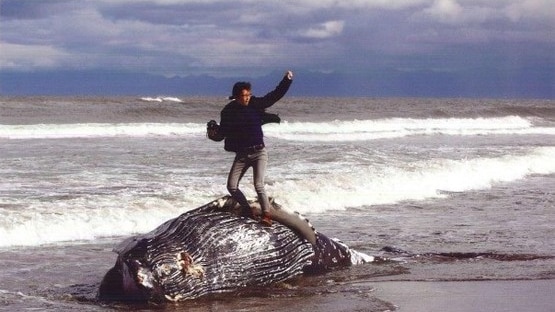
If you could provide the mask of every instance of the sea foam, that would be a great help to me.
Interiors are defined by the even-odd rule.
[[[446,197],[449,192],[462,192],[490,188],[498,183],[516,181],[532,174],[555,174],[555,147],[541,147],[532,150],[524,155],[508,155],[500,157],[480,157],[460,160],[442,159],[423,160],[406,165],[381,167],[375,166],[361,167],[347,173],[333,172],[313,176],[309,179],[292,179],[276,182],[268,187],[269,193],[274,194],[290,208],[301,212],[319,213],[330,210],[341,210],[346,208],[398,203],[404,201],[416,201]]]
[[[285,122],[279,125],[271,124],[267,125],[265,129],[266,135],[282,139],[296,141],[356,141],[397,138],[409,136],[450,135],[466,136],[479,135],[514,134],[544,134],[555,135],[555,128],[549,127],[535,127],[531,121],[525,118],[516,116],[508,116],[493,118],[454,118],[426,119],[396,118],[373,120],[363,120],[322,122]]]

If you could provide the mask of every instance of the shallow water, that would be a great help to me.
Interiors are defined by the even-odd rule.
[[[402,285],[391,291],[391,281],[418,282],[522,281],[555,280],[555,246],[552,240],[554,215],[553,208],[555,176],[533,178],[524,183],[513,183],[497,187],[487,192],[475,192],[456,194],[446,200],[431,202],[405,202],[397,205],[372,207],[373,211],[354,209],[310,216],[312,223],[324,234],[339,237],[352,248],[380,257],[376,262],[315,276],[301,277],[287,283],[259,289],[248,289],[238,294],[223,295],[180,304],[156,305],[103,304],[96,301],[95,296],[101,278],[115,261],[116,255],[110,249],[124,237],[118,237],[90,242],[4,249],[0,251],[0,262],[5,263],[0,296],[7,311],[34,308],[43,310],[68,311],[81,308],[91,311],[127,310],[210,311],[240,310],[245,311],[286,311],[292,306],[299,310],[340,311],[385,311],[404,304],[406,299],[391,297],[378,291],[383,288],[393,293],[412,294]],[[487,201],[483,197],[494,203],[500,198],[506,198],[508,191],[512,192],[511,200],[503,200],[504,210],[497,212],[508,221],[494,222],[490,220],[499,219],[488,205],[463,210],[455,208]],[[398,216],[405,215],[412,211],[410,220]],[[543,200],[538,200],[537,192],[543,192]],[[413,296],[423,291],[417,288],[412,292]],[[523,211],[522,206],[537,208]]]

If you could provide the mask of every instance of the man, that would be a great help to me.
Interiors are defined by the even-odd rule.
[[[247,82],[238,82],[233,86],[231,102],[227,104],[221,112],[220,130],[225,137],[224,149],[236,153],[233,164],[229,173],[227,183],[227,188],[231,195],[241,206],[243,215],[253,216],[252,211],[243,193],[239,188],[239,182],[249,168],[253,168],[254,185],[262,211],[261,223],[268,226],[272,225],[269,213],[270,204],[265,191],[264,180],[268,157],[264,142],[262,129],[264,110],[279,101],[287,92],[292,82],[293,75],[292,71],[288,71],[275,89],[262,97],[256,97],[251,95],[251,84]]]

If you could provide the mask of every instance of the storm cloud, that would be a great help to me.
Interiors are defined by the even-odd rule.
[[[455,73],[472,69],[487,76],[491,70],[504,71],[508,75],[521,71],[555,71],[555,7],[550,0],[298,0],[271,1],[163,0],[58,0],[52,1],[2,0],[0,11],[0,70],[26,72],[49,70],[108,70],[155,74],[167,76],[208,75],[216,77],[245,76],[259,76],[275,70],[293,69],[314,72],[329,73],[336,72],[358,74],[370,72],[378,73],[390,69],[405,72],[419,71]]]

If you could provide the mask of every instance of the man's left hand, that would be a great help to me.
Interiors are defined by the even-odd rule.
[[[289,71],[286,72],[286,75],[289,80],[292,80],[293,78],[293,72],[289,70]]]

